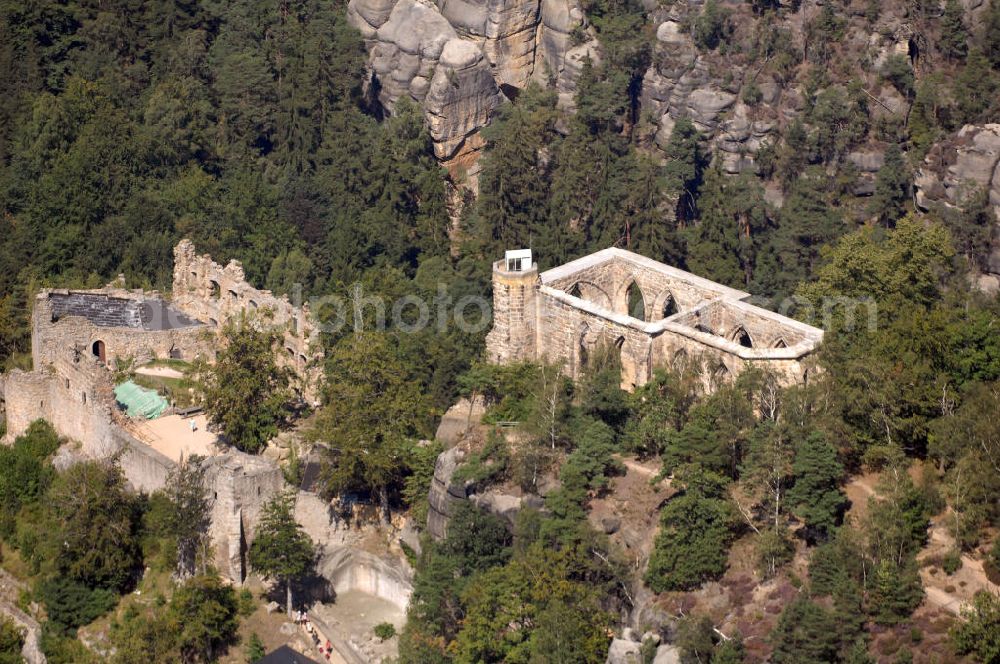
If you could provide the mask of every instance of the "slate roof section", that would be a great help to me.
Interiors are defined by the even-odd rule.
[[[62,318],[70,316],[81,316],[99,327],[126,328],[150,331],[160,331],[198,326],[200,322],[185,315],[162,300],[155,298],[131,299],[96,293],[68,292],[48,294],[52,309],[52,321],[55,322]]]

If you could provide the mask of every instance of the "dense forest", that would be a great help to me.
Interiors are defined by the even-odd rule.
[[[924,160],[964,126],[1000,122],[1000,0],[984,2],[971,19],[962,2],[827,2],[805,23],[800,2],[662,2],[656,10],[629,0],[586,0],[581,6],[603,53],[584,62],[569,106],[545,81],[533,80],[492,113],[473,183],[439,164],[422,107],[404,97],[388,113],[372,89],[366,46],[342,2],[0,0],[0,360],[6,370],[30,366],[30,301],[41,286],[99,287],[122,273],[128,286],[170,290],[173,246],[185,236],[218,261],[241,260],[251,283],[278,293],[345,294],[355,282],[391,300],[409,294],[489,295],[489,263],[508,248],[530,245],[544,268],[607,246],[620,246],[769,299],[818,306],[826,298],[852,298],[875,304],[875,325],[864,326],[835,309],[810,384],[781,388],[769,373],[750,371],[711,395],[702,393],[698,364],[663,372],[633,393],[622,392],[614,356],[604,358],[576,385],[545,365],[490,366],[480,361],[483,338],[454,328],[327,335],[324,401],[304,434],[339,450],[322,475],[328,495],[358,492],[421,523],[439,445],[419,446],[457,396],[483,398],[487,422],[520,422],[517,444],[493,434],[456,471],[476,491],[502,487],[539,497],[538,509],[521,509],[513,526],[469,503],[452,516],[448,537],[410,552],[416,573],[407,624],[399,638],[400,662],[604,662],[611,638],[640,607],[651,610],[641,661],[652,662],[661,638],[677,646],[683,663],[1000,662],[1000,597],[985,590],[958,616],[929,604],[927,581],[974,568],[1000,583],[1000,300],[975,286],[988,265],[995,216],[988,189],[970,189],[960,205],[914,205],[914,177]],[[33,584],[27,599],[47,608],[43,647],[52,662],[94,661],[75,631],[111,611],[112,661],[211,661],[231,645],[246,599],[195,564],[197,539],[178,518],[192,480],[183,469],[163,494],[133,496],[112,463],[55,468],[56,435],[41,422],[2,453],[0,531],[4,553]],[[649,16],[667,8],[721,81],[731,61],[758,73],[738,86],[740,104],[766,112],[765,78],[798,93],[795,111],[783,114],[746,169],[734,174],[693,117],[678,117],[661,142],[642,104],[645,73],[662,58]],[[648,560],[631,560],[588,513],[625,475],[624,456],[660,468],[650,484],[669,488]],[[265,445],[285,407],[226,389],[233,371],[275,375],[266,339],[233,337],[254,358],[225,356],[206,385],[219,419],[270,418],[233,438],[253,452]],[[876,68],[847,38],[889,10],[906,14],[921,55],[891,53]],[[182,584],[149,605],[116,606],[147,568],[181,571]],[[870,189],[860,193],[856,151],[878,152]],[[21,646],[5,622],[0,627],[0,661]],[[890,88],[905,110],[894,114],[873,84]],[[872,480],[866,500],[847,497],[860,478]],[[933,537],[947,538],[944,556],[925,556]],[[746,612],[756,588],[775,602]],[[727,599],[713,604],[704,596],[722,588]]]

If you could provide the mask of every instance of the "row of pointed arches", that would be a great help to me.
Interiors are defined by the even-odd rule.
[[[656,310],[650,310],[647,306],[647,301],[639,285],[635,280],[631,280],[625,288],[623,302],[616,307],[610,295],[600,287],[585,281],[578,281],[568,291],[571,296],[593,302],[608,309],[617,310],[639,320],[648,321],[659,320],[674,315],[680,311],[673,295],[668,289],[661,298],[662,302]]]
[[[570,295],[599,305],[605,308],[618,311],[636,319],[649,322],[664,319],[674,315],[680,311],[676,299],[668,289],[656,300],[653,308],[648,307],[646,299],[638,283],[633,278],[624,289],[624,298],[620,294],[617,307],[605,290],[590,282],[578,281],[568,291]],[[718,332],[701,324],[696,324],[697,330],[726,338],[736,344],[748,348],[762,347],[785,348],[789,346],[783,338],[779,338],[768,344],[761,344],[756,342],[743,324],[737,325],[727,334]]]

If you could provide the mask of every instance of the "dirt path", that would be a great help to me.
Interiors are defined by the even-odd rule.
[[[928,535],[928,542],[917,555],[918,560],[924,563],[921,567],[920,574],[928,603],[956,615],[960,615],[961,609],[968,605],[973,595],[981,589],[996,592],[1000,589],[986,578],[982,562],[966,554],[961,555],[962,566],[954,575],[946,575],[940,567],[939,560],[956,547],[955,542],[947,530],[946,519],[944,515],[932,519]],[[878,473],[867,473],[854,477],[845,487],[845,491],[852,504],[849,513],[856,518],[862,518],[867,510],[868,498],[877,495],[875,488],[879,480]]]
[[[631,457],[626,457],[620,459],[627,470],[651,478],[659,474],[661,468],[646,465]]]

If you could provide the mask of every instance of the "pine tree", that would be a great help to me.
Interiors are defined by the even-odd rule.
[[[809,169],[795,181],[788,197],[778,216],[777,228],[768,235],[769,240],[761,258],[766,267],[756,269],[757,291],[773,295],[789,293],[795,285],[805,280],[812,272],[819,259],[819,248],[835,239],[845,230],[843,221],[836,209],[828,203],[828,178],[820,171]]]
[[[248,664],[254,664],[260,660],[267,654],[263,643],[259,636],[256,632],[252,632],[246,647],[246,656]]]
[[[277,495],[265,505],[258,527],[256,536],[250,549],[250,560],[252,567],[264,577],[273,579],[285,585],[286,593],[286,610],[290,620],[293,614],[293,584],[309,573],[314,565],[315,553],[313,542],[294,518],[295,494],[290,492]]]
[[[968,31],[964,22],[964,9],[959,0],[947,0],[942,18],[939,46],[943,54],[947,57],[954,60],[963,60],[968,52]]]
[[[482,131],[486,142],[479,179],[480,194],[476,203],[474,223],[483,224],[479,237],[487,237],[493,242],[483,250],[491,256],[506,248],[532,246],[540,256],[545,256],[548,261],[561,258],[549,256],[547,248],[539,244],[547,219],[547,208],[550,196],[550,177],[539,155],[555,138],[555,96],[532,83],[520,94],[515,102],[500,109],[490,126]]]
[[[664,150],[667,163],[665,167],[666,189],[669,194],[677,198],[677,220],[682,225],[694,217],[696,208],[695,206],[706,160],[700,145],[700,134],[690,119],[685,117],[675,121],[668,143]]]
[[[845,471],[838,460],[836,451],[823,434],[816,432],[807,437],[796,449],[792,469],[794,484],[788,493],[788,499],[794,512],[803,518],[810,533],[810,539],[827,538],[837,525],[847,505],[847,499],[839,487]]]
[[[733,538],[734,513],[724,496],[725,480],[721,477],[692,465],[675,472],[678,483],[684,487],[681,494],[673,497],[662,510],[660,531],[656,539],[646,573],[646,583],[656,592],[691,589],[708,580],[718,578],[726,570],[728,547]]]
[[[769,638],[774,649],[770,660],[776,664],[827,664],[838,660],[839,643],[838,626],[832,613],[807,598],[800,597],[785,608]]]
[[[903,215],[905,203],[909,198],[910,175],[903,159],[902,154],[897,144],[891,143],[885,153],[885,162],[877,173],[875,193],[869,208],[871,213],[876,216],[881,223],[887,226],[891,226]]]
[[[869,595],[869,611],[877,623],[885,625],[893,625],[907,620],[923,599],[923,591],[915,560],[912,556],[898,564],[889,558],[882,559],[875,569],[874,579]]]
[[[954,92],[960,122],[967,123],[976,122],[992,107],[996,104],[996,95],[1000,85],[997,74],[991,67],[989,60],[981,48],[972,48],[969,53],[965,66],[956,79]]]
[[[707,172],[699,201],[700,220],[688,233],[688,267],[695,273],[734,287],[748,287],[752,281],[754,266],[768,220],[763,188],[753,176],[745,172],[735,177],[725,176],[717,166]]]

